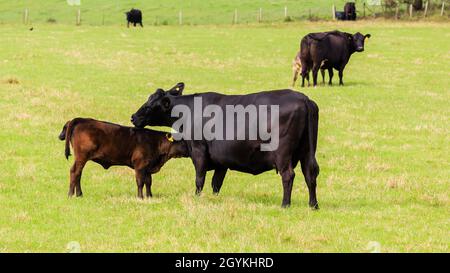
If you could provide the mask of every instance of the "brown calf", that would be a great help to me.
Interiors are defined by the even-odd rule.
[[[294,87],[299,75],[300,75],[302,66],[300,56],[301,56],[301,52],[299,51],[295,57],[292,64],[293,78],[292,87]],[[322,77],[323,83],[324,85],[325,83],[325,77],[326,61],[328,60],[323,60],[325,61],[322,61],[320,69]],[[310,85],[309,80],[309,72],[311,69],[312,68],[307,68],[307,73],[305,78],[306,78],[308,82],[308,86]]]
[[[75,118],[65,124],[59,136],[59,140],[65,140],[65,155],[67,159],[70,155],[70,144],[72,144],[75,160],[70,172],[70,178],[69,197],[73,196],[76,189],[76,196],[81,196],[82,194],[80,182],[82,171],[87,161],[91,160],[101,165],[106,169],[114,165],[127,166],[135,170],[136,179],[138,190],[138,197],[143,199],[143,186],[146,185],[146,197],[152,197],[151,186],[152,183],[151,174],[158,172],[163,165],[171,158],[188,156],[187,147],[183,141],[174,141],[170,134],[153,130],[133,128],[87,118]]]

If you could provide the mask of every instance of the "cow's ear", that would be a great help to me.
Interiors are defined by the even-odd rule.
[[[171,102],[170,98],[166,97],[163,97],[161,100],[161,106],[164,111],[168,111],[169,110],[171,106]]]
[[[371,36],[371,34],[367,34],[366,33],[365,38],[370,38]]]
[[[174,87],[167,91],[170,95],[174,96],[178,96],[182,95],[183,89],[184,91],[184,86],[185,86],[183,82],[179,82],[179,83],[174,86]]]

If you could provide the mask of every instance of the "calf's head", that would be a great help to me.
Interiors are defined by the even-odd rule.
[[[170,119],[172,107],[172,99],[177,96],[181,96],[184,89],[184,83],[180,82],[172,88],[166,91],[162,89],[158,89],[149,97],[148,101],[141,106],[136,113],[131,116],[131,121],[135,127],[142,128],[148,125],[151,126],[170,126]]]
[[[366,38],[370,38],[372,36],[369,34],[364,35],[358,32],[351,36],[351,43],[352,43],[355,50],[355,51],[359,52],[363,52],[364,50],[364,43]]]

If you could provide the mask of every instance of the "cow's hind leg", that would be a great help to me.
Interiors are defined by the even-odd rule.
[[[329,80],[328,84],[331,86],[332,84],[333,72],[333,68],[328,68]]]
[[[282,171],[280,173],[282,179],[283,189],[283,194],[282,207],[285,208],[289,207],[291,203],[291,196],[294,178],[295,178],[295,173],[291,165],[289,165],[289,167]]]
[[[342,68],[340,69],[339,70],[339,74],[338,72],[339,78],[339,85],[344,85],[343,80],[343,71],[344,69]]]
[[[142,22],[139,22],[139,23],[141,27],[142,29],[143,27],[143,26]]]
[[[81,160],[77,159],[74,163],[70,171],[70,183],[68,195],[70,197],[72,197],[75,193],[76,190],[76,196],[78,197],[82,196],[81,184],[80,180],[81,180],[82,171],[86,163],[86,160],[82,159]]]
[[[318,175],[319,171],[319,168],[315,158],[311,158],[310,156],[306,156],[302,158],[301,159],[301,164],[302,172],[303,172],[308,189],[309,193],[309,206],[313,209],[319,209],[318,203],[316,195],[316,179]]]
[[[313,81],[313,86],[316,86],[317,84],[318,70],[319,72],[320,66],[318,64],[314,64],[313,69],[312,67]]]
[[[212,179],[212,183],[213,193],[217,195],[218,195],[222,186],[227,170],[226,168],[217,168],[219,169],[215,169],[214,174]]]
[[[305,79],[307,79],[308,81],[308,85],[309,87],[309,71],[306,66],[305,67],[302,63],[301,76],[302,74],[302,83],[301,87],[304,87],[305,85]]]
[[[322,84],[325,85],[325,69],[320,68],[322,69],[320,69],[322,78]]]

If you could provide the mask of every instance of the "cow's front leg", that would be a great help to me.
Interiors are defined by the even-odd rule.
[[[282,207],[285,208],[289,207],[291,203],[291,197],[293,182],[295,177],[295,173],[292,167],[293,166],[290,166],[284,170],[280,172],[282,180],[283,188],[284,192],[283,193]]]
[[[226,168],[218,168],[217,170],[216,168],[212,179],[212,183],[213,193],[217,195],[218,195],[222,186],[224,178],[226,174],[227,170]]]

